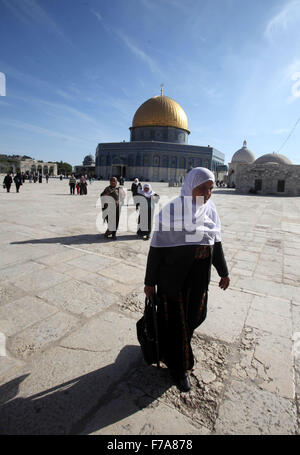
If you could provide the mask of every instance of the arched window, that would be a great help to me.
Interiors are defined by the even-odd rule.
[[[128,165],[130,166],[134,166],[134,155],[132,154],[130,154],[128,158]]]
[[[193,158],[189,158],[188,161],[188,167],[189,169],[194,167],[194,162]]]
[[[169,166],[169,161],[168,156],[163,156],[162,161],[162,167],[168,168]]]
[[[160,159],[159,155],[155,155],[153,158],[153,166],[158,167],[160,163]]]

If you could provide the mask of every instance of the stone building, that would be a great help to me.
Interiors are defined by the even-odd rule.
[[[81,166],[75,166],[74,168],[74,172],[77,177],[88,175],[86,176],[95,178],[95,161],[94,156],[90,154],[85,157]]]
[[[225,155],[211,146],[202,146],[188,145],[188,137],[190,133],[188,126],[188,119],[182,107],[174,100],[164,95],[161,89],[161,95],[149,99],[140,106],[134,115],[130,131],[130,142],[110,143],[99,143],[96,150],[96,176],[106,179],[113,175],[118,177],[122,176],[128,179],[140,178],[140,180],[159,181],[178,181],[182,180],[190,168],[200,166],[207,167],[216,173],[219,166],[224,166]]]
[[[14,173],[18,171],[23,172],[28,174],[32,173],[36,173],[44,175],[49,174],[49,176],[57,176],[57,164],[52,162],[46,162],[32,159],[24,158],[19,157],[15,160],[13,165],[12,165]]]
[[[254,192],[258,194],[272,194],[292,196],[300,196],[300,165],[293,165],[291,161],[286,156],[276,153],[268,153],[256,159],[253,153],[247,147],[246,141],[244,141],[243,147],[233,155],[231,163],[229,163],[229,185],[242,192]]]

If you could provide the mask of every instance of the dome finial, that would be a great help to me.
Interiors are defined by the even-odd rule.
[[[248,141],[244,140],[243,145],[243,147],[247,147],[247,142]]]
[[[164,85],[162,82],[161,87],[161,96],[163,96],[163,89]]]

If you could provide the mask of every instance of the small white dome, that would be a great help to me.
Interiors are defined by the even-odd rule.
[[[247,144],[246,139],[243,143],[243,147],[234,153],[234,154],[231,161],[233,162],[248,163],[250,164],[254,162],[255,160],[255,156],[252,151],[247,148]]]
[[[89,154],[91,155],[88,155],[84,158],[83,163],[84,166],[90,166],[88,165],[92,166],[95,165],[95,161],[93,155]]]
[[[257,159],[256,158],[255,164],[268,164],[270,163],[275,164],[273,163],[280,164],[286,164],[291,165],[292,163],[286,156],[279,154],[274,152],[274,153],[265,154]]]

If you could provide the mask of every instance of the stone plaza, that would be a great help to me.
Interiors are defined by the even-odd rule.
[[[103,238],[105,226],[98,222],[99,232],[96,223],[99,213],[97,200],[108,181],[95,181],[89,185],[87,196],[69,195],[68,180],[49,179],[49,183],[36,184],[24,183],[18,195],[13,187],[8,195],[2,188],[0,196],[1,217],[0,224],[0,434],[195,435],[299,435],[300,399],[300,198],[240,194],[233,189],[217,188],[212,195],[222,221],[222,240],[231,280],[229,289],[223,292],[218,286],[219,278],[214,268],[209,291],[207,318],[194,334],[193,345],[196,361],[191,377],[192,388],[189,393],[180,393],[172,383],[167,369],[148,366],[144,363],[136,336],[136,321],[141,317],[144,303],[143,285],[149,242],[138,239],[134,232],[120,231],[116,242]],[[175,197],[181,189],[164,183],[153,183],[153,189],[162,196]],[[129,197],[128,214],[135,219],[135,209]],[[124,182],[128,194],[132,182]]]

